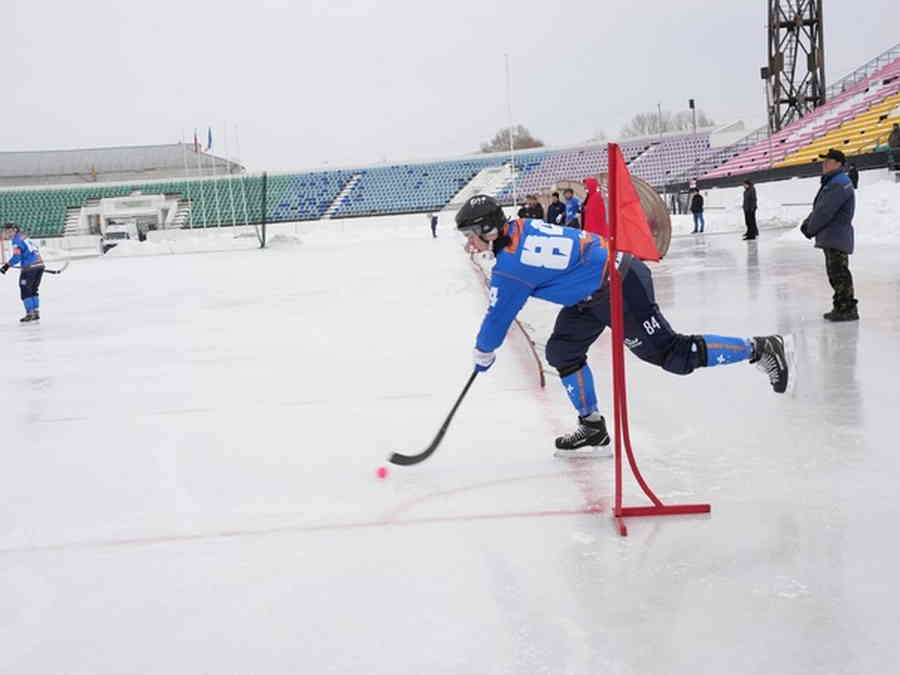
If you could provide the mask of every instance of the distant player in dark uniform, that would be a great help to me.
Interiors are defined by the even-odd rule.
[[[28,238],[23,235],[15,224],[7,223],[2,227],[2,238],[11,242],[12,250],[12,255],[8,262],[0,266],[0,273],[5,274],[11,267],[20,266],[20,294],[27,314],[19,320],[24,323],[39,320],[39,287],[44,271],[44,264],[37,248]]]
[[[580,447],[593,452],[610,443],[603,416],[599,412],[591,369],[587,363],[587,351],[610,323],[610,306],[607,279],[608,250],[602,238],[589,232],[530,219],[507,220],[498,203],[491,196],[479,195],[470,198],[456,216],[457,228],[466,235],[470,248],[480,251],[492,250],[496,259],[491,278],[490,305],[477,337],[474,353],[475,370],[487,371],[495,360],[494,351],[504,342],[509,326],[531,295],[563,306],[546,347],[547,361],[558,371],[569,399],[578,412],[577,430],[556,439],[557,456],[578,456]],[[775,392],[784,393],[788,385],[790,344],[786,353],[785,340],[779,335],[749,338],[708,335],[686,335],[675,332],[656,305],[651,271],[642,261],[624,253],[616,265],[623,279],[624,320],[624,344],[639,358],[672,373],[686,375],[698,368],[750,361],[766,373]]]
[[[428,218],[432,233],[433,238],[437,238],[436,231],[438,223],[438,218],[437,214],[432,213],[428,214]]]

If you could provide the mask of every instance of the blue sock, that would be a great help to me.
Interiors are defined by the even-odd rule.
[[[31,312],[33,308],[33,297],[30,297],[23,299],[23,304],[26,311],[27,312]]]
[[[597,402],[592,373],[588,365],[584,365],[580,370],[561,378],[564,387],[573,405],[582,417],[586,416],[593,412],[597,411]]]
[[[39,296],[33,296],[32,299],[32,306],[35,311],[39,309]]]
[[[750,339],[713,335],[704,335],[707,351],[707,361],[706,366],[710,367],[740,362],[750,359],[752,352],[752,343]]]

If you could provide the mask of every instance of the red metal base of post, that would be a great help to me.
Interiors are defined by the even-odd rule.
[[[627,536],[627,529],[622,518],[627,517],[658,516],[669,515],[702,514],[711,512],[711,504],[684,504],[682,505],[667,505],[639,507],[621,507],[614,510],[614,517],[620,536]]]
[[[628,421],[626,384],[624,358],[624,331],[622,281],[618,268],[618,245],[620,218],[624,212],[629,214],[631,226],[646,231],[649,237],[649,228],[641,211],[640,201],[633,187],[619,147],[612,143],[608,145],[609,171],[610,236],[608,242],[609,258],[605,271],[609,276],[612,340],[611,349],[613,381],[615,432],[614,518],[620,534],[627,537],[627,529],[622,518],[627,517],[694,514],[709,513],[711,508],[709,504],[664,505],[645,481],[639,469],[632,449]],[[622,454],[627,457],[634,478],[653,505],[641,507],[622,507]]]

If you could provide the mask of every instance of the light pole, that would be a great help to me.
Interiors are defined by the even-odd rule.
[[[772,87],[770,81],[770,69],[767,67],[761,67],[760,72],[761,78],[764,82],[764,86],[766,99],[766,122],[768,142],[768,163],[771,167],[772,159],[772,148],[771,143],[773,116],[773,112],[771,100],[772,98]]]
[[[663,129],[663,124],[661,108],[661,102],[658,102],[658,120],[659,134],[660,142],[662,141]]]

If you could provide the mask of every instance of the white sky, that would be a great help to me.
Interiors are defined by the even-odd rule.
[[[229,154],[235,155],[234,128],[238,129],[242,160],[251,170],[285,169],[457,154],[473,151],[507,122],[503,53],[510,53],[514,119],[550,145],[579,143],[602,131],[614,137],[632,114],[657,108],[684,110],[690,97],[718,122],[741,119],[755,126],[765,118],[760,68],[766,59],[766,0],[668,2],[611,0],[565,3],[455,0],[447,3],[362,0],[262,0],[232,4],[202,0],[158,0],[136,3],[125,0],[85,0],[73,3],[4,0],[4,99],[0,150],[27,150],[169,143],[213,125],[215,152],[224,153],[224,128],[229,127]],[[900,41],[900,2],[890,0],[825,1],[825,35],[828,83]]]

